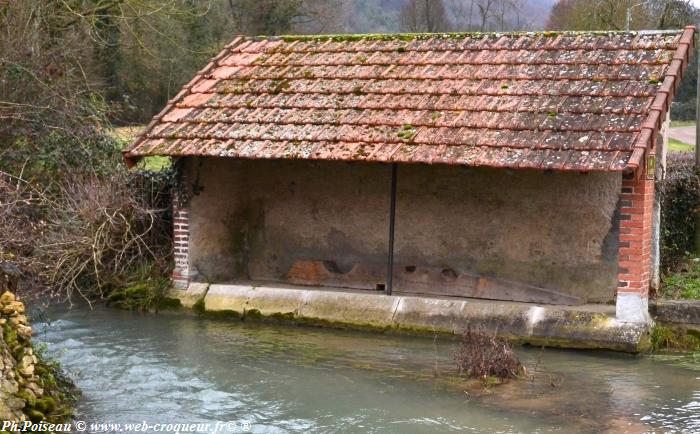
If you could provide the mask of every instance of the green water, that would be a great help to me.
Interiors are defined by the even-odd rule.
[[[35,338],[49,344],[49,352],[55,355],[83,391],[78,418],[89,422],[210,423],[233,421],[239,433],[249,426],[252,433],[304,433],[557,432],[566,433],[589,432],[700,432],[700,365],[686,356],[640,357],[610,353],[518,348],[519,357],[534,377],[491,388],[470,387],[456,377],[452,356],[454,342],[367,334],[355,332],[194,318],[190,316],[139,314],[109,309],[53,310],[35,320]]]

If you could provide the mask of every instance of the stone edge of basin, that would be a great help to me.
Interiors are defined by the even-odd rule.
[[[359,329],[369,329],[419,335],[457,335],[469,328],[498,334],[514,341],[539,346],[588,349],[606,349],[636,353],[648,350],[651,324],[622,323],[614,319],[614,306],[557,306],[472,299],[454,299],[399,295],[386,296],[380,293],[356,292],[317,288],[310,289],[277,285],[254,286],[249,284],[211,284],[193,283],[185,290],[173,290],[170,295],[178,299],[184,307],[193,308],[198,301],[203,299],[205,313],[227,314],[237,317],[267,318],[297,323]]]
[[[698,330],[700,330],[700,300],[657,300],[649,302],[649,307],[650,313],[655,320],[661,323],[677,325]]]

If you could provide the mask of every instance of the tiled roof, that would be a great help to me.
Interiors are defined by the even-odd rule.
[[[413,163],[439,163],[480,166],[588,171],[619,171],[637,168],[654,141],[687,62],[694,40],[694,26],[680,31],[648,32],[385,35],[272,38],[237,38],[186,85],[124,153],[128,164],[148,155],[191,156],[219,156],[243,158],[349,160]]]

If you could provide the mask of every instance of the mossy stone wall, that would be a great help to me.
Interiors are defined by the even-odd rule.
[[[53,423],[62,422],[72,414],[71,397],[67,392],[68,381],[60,376],[57,366],[46,364],[36,352],[31,342],[32,330],[25,312],[25,305],[7,288],[16,288],[18,276],[7,273],[8,267],[0,267],[0,326],[3,330],[0,339],[0,420],[19,422],[29,420],[36,422],[44,421]]]

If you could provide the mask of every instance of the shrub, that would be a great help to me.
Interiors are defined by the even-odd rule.
[[[0,40],[0,129],[0,170],[28,179],[43,181],[51,174],[91,167],[113,167],[118,157],[118,150],[103,132],[108,106],[95,90],[100,87],[88,77],[92,74],[93,38],[92,26],[88,19],[79,19],[74,10],[64,2],[53,2],[27,0],[19,2],[0,2],[0,26],[3,36]]]
[[[695,168],[694,153],[669,153],[667,159],[667,171],[666,178],[662,181],[657,183],[657,191],[660,197],[662,209],[661,234],[661,255],[662,267],[666,272],[676,269],[688,252],[694,250],[695,213],[700,205],[700,178]]]
[[[112,173],[103,176],[83,174],[65,174],[63,178],[55,180],[48,188],[40,189],[28,181],[0,172],[0,256],[17,263],[24,274],[24,290],[35,296],[47,295],[70,299],[77,294],[88,300],[103,298],[113,290],[124,285],[133,271],[152,263],[166,275],[170,262],[171,253],[170,226],[170,198],[174,177],[170,172],[158,173],[141,171],[129,172],[115,169]]]
[[[465,375],[469,377],[484,380],[495,377],[501,380],[506,380],[515,378],[523,371],[516,355],[508,341],[504,338],[480,332],[474,332],[468,329],[463,334],[460,344],[453,355],[460,375]]]
[[[126,1],[95,7],[94,2],[62,2],[28,0],[16,2],[0,1],[0,83],[0,211],[0,260],[15,262],[21,271],[24,295],[51,295],[70,299],[77,293],[90,300],[103,297],[114,288],[124,284],[135,271],[147,265],[164,271],[170,265],[170,192],[173,182],[172,172],[125,171],[120,156],[121,142],[109,134],[108,115],[115,113],[111,103],[122,99],[109,97],[121,84],[113,80],[116,66],[134,70],[114,55],[120,48],[111,37],[122,30],[114,22],[125,22],[142,16],[156,19],[147,10],[160,13],[163,18],[181,8],[171,2]],[[155,87],[165,86],[156,80]]]
[[[691,121],[696,119],[696,104],[694,98],[693,100],[673,102],[671,106],[671,118],[675,120],[687,121]]]
[[[663,284],[660,295],[665,298],[674,299],[700,299],[700,258],[688,255],[680,264],[676,266],[676,271],[663,277]]]

